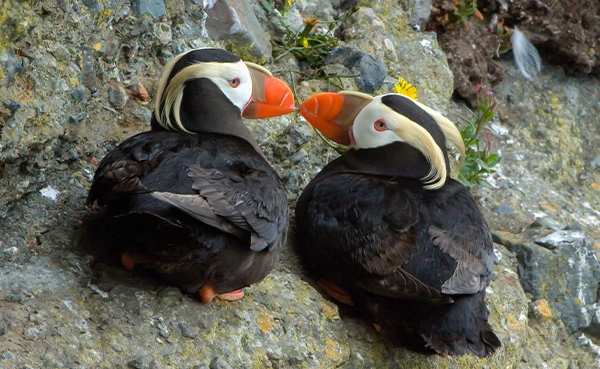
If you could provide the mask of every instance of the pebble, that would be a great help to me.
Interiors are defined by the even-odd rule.
[[[10,352],[4,352],[0,357],[3,360],[11,360],[15,359],[15,356]]]
[[[7,295],[5,299],[5,301],[11,302],[15,302],[24,303],[25,301],[25,296],[22,294],[19,294],[15,295]]]
[[[76,87],[71,91],[71,95],[74,100],[78,102],[81,102],[84,98],[85,94],[83,89],[79,87]]]
[[[512,207],[504,205],[500,205],[493,208],[492,211],[500,215],[504,215],[513,212],[513,211]]]
[[[169,50],[165,48],[164,48],[159,52],[158,57],[160,61],[163,65],[168,63],[168,62],[174,58],[174,57],[173,53]]]
[[[27,329],[24,334],[25,338],[29,340],[36,340],[39,336],[40,330],[34,327],[30,327],[32,328]]]
[[[93,95],[97,90],[97,86],[98,82],[95,69],[94,61],[92,51],[94,50],[85,49],[82,54],[82,59],[81,61],[82,65],[80,77],[81,82],[83,86],[89,89]]]
[[[289,139],[295,147],[301,146],[309,141],[312,137],[312,132],[307,124],[297,124],[290,127],[288,135]]]
[[[132,85],[127,86],[126,89],[128,93],[137,99],[139,100],[142,105],[146,105],[148,104],[150,100],[150,96],[146,88],[139,82]]]
[[[308,153],[303,149],[300,150],[292,155],[289,159],[291,163],[296,164],[297,164],[303,161],[308,155]]]
[[[193,327],[188,324],[184,323],[179,323],[178,326],[181,332],[182,336],[187,338],[194,339],[198,336],[199,330],[197,327]]]
[[[72,116],[69,118],[70,122],[75,123],[79,123],[88,118],[88,113],[84,112],[83,112],[73,116]]]
[[[209,366],[210,369],[233,369],[231,365],[227,363],[224,359],[220,357],[215,357],[211,362]]]
[[[172,39],[172,34],[170,25],[166,23],[156,23],[153,28],[154,32],[154,35],[158,41],[161,45],[166,45],[170,43]]]
[[[108,85],[109,85],[108,96],[108,100],[111,105],[117,109],[123,109],[128,99],[127,93],[125,89],[122,85],[115,81],[111,81]]]
[[[163,0],[131,0],[131,7],[134,13],[137,17],[141,17],[147,13],[155,19],[156,19],[164,15],[166,11],[165,5]]]
[[[143,107],[140,107],[135,109],[131,112],[133,116],[139,119],[144,122],[149,126],[151,122],[152,116],[152,111],[147,108]]]

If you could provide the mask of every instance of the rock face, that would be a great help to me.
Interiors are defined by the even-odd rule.
[[[473,104],[475,100],[474,85],[479,84],[489,89],[501,81],[505,70],[494,59],[512,48],[508,39],[515,26],[519,28],[541,52],[547,62],[560,65],[569,72],[600,75],[600,50],[597,46],[597,41],[600,36],[600,29],[591,25],[600,23],[600,3],[591,0],[558,1],[547,4],[537,1],[530,2],[485,0],[476,2],[482,18],[471,17],[462,23],[456,15],[459,7],[454,3],[442,0],[433,0],[434,7],[429,27],[440,32],[440,43],[447,54],[455,77],[456,92]]]
[[[501,118],[494,123],[504,158],[499,173],[490,180],[498,188],[483,188],[476,191],[492,227],[497,230],[497,266],[487,294],[491,323],[504,345],[491,359],[424,357],[389,345],[372,327],[341,312],[302,273],[289,244],[284,248],[279,266],[261,283],[248,288],[242,302],[205,304],[139,272],[128,272],[99,253],[101,247],[85,240],[82,222],[97,211],[83,206],[96,163],[120,141],[148,128],[151,102],[162,65],[176,54],[191,47],[224,46],[257,61],[270,59],[270,50],[252,43],[252,39],[268,40],[263,30],[276,29],[256,2],[218,2],[239,16],[241,40],[234,46],[209,29],[217,18],[212,2],[189,0],[143,1],[44,0],[37,2],[4,1],[0,19],[27,20],[33,28],[1,40],[0,50],[0,368],[68,367],[145,368],[466,368],[590,368],[598,365],[595,341],[599,336],[600,314],[594,307],[597,297],[598,266],[591,252],[598,251],[598,199],[595,184],[600,183],[598,167],[592,165],[596,157],[599,108],[592,97],[600,94],[598,81],[564,76],[557,70],[546,70],[538,83],[525,85],[511,75],[510,63],[504,66],[509,73],[497,93]],[[389,92],[399,76],[418,87],[420,101],[446,112],[453,89],[452,76],[433,33],[419,33],[409,26],[418,2],[376,1],[360,1],[354,13],[350,2],[294,1],[288,14],[332,18],[348,14],[338,31],[345,47],[388,71],[383,84],[369,86],[381,93]],[[291,206],[309,179],[335,155],[299,117],[290,116],[248,123],[264,151],[287,185]],[[299,100],[329,86],[323,81],[305,81],[289,71],[300,69],[295,59],[282,59],[267,67],[295,86]],[[533,259],[548,263],[550,270],[536,269]],[[578,221],[584,231],[563,228]],[[359,81],[351,80],[347,86],[358,90]],[[537,228],[537,232],[518,235],[523,229]],[[344,69],[361,68],[336,61]],[[144,5],[155,9],[143,14],[140,9]]]
[[[534,238],[546,229],[535,227],[517,237],[498,237],[498,241],[506,245],[512,251],[516,253],[518,264],[518,273],[525,292],[529,294],[533,304],[541,314],[545,314],[543,308],[548,308],[548,313],[558,312],[559,316],[569,333],[588,329],[592,324],[592,320],[597,311],[598,287],[600,283],[600,265],[589,243],[581,230],[559,230],[540,238]]]

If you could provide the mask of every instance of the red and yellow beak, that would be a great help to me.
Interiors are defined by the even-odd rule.
[[[293,94],[291,90],[285,82],[275,77],[266,69],[256,64],[252,63],[246,62],[252,79],[253,87],[253,91],[251,100],[242,113],[245,118],[265,118],[288,114],[295,110],[295,106]]]
[[[374,99],[369,95],[348,91],[343,91],[336,93],[321,93],[313,95],[302,103],[299,108],[299,113],[315,128],[328,138],[342,145],[350,145],[352,141],[350,132],[355,118],[362,109]]]

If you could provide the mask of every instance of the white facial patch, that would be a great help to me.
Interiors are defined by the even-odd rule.
[[[387,123],[389,129],[391,124],[398,118],[398,114],[381,102],[381,95],[374,98],[372,102],[365,106],[356,117],[352,129],[356,148],[373,148],[383,146],[395,142],[403,142],[403,139],[390,129],[381,132],[375,129],[375,122],[381,119]]]
[[[183,126],[180,120],[180,108],[186,82],[195,79],[206,78],[211,80],[235,106],[239,108],[241,112],[252,96],[252,82],[250,74],[247,67],[242,60],[234,63],[210,62],[200,62],[186,67],[181,70],[174,76],[170,80],[167,86],[162,91],[165,96],[158,96],[159,101],[163,101],[163,107],[157,104],[158,108],[162,108],[157,116],[158,121],[163,127],[188,132]],[[175,122],[170,121],[170,112],[173,112]],[[239,83],[232,85],[232,81],[239,78]]]
[[[215,83],[229,100],[242,111],[245,106],[252,97],[252,82],[250,74],[246,65],[242,60],[236,63],[215,63],[217,66],[208,70],[206,77]],[[239,78],[239,84],[235,87],[231,86],[230,81],[236,78]]]
[[[446,170],[444,154],[428,131],[416,122],[390,108],[382,102],[382,96],[378,96],[361,110],[355,119],[352,128],[357,148],[375,148],[395,142],[405,142],[421,152],[430,164],[430,170],[427,176],[421,179],[425,183],[424,188],[429,189],[438,189],[446,182]],[[381,120],[386,123],[387,129],[382,131],[375,123]]]

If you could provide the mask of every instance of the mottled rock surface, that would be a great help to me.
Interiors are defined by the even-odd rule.
[[[472,104],[476,101],[473,85],[480,84],[489,89],[502,80],[504,71],[496,59],[511,49],[509,38],[516,26],[536,46],[544,57],[544,62],[562,66],[567,71],[587,74],[600,75],[600,50],[598,43],[600,28],[596,26],[600,21],[600,3],[592,0],[523,1],[511,1],[481,0],[476,2],[480,17],[472,16],[462,22],[456,14],[461,3],[444,0],[433,0],[433,11],[428,28],[440,32],[439,41],[450,62],[455,78],[455,91]]]
[[[573,223],[580,223],[593,251],[599,252],[598,213],[599,166],[594,166],[598,144],[598,80],[566,76],[558,69],[547,69],[536,83],[523,84],[506,61],[508,75],[495,93],[501,105],[495,127],[497,147],[506,156],[490,188],[479,188],[476,193],[491,224],[507,247],[498,244],[496,272],[487,293],[491,323],[504,345],[491,359],[427,357],[389,346],[371,326],[343,314],[309,280],[305,280],[289,244],[284,248],[281,263],[263,282],[247,289],[242,302],[205,304],[139,272],[128,272],[99,253],[99,247],[84,243],[82,221],[98,211],[83,206],[91,178],[99,160],[121,140],[148,127],[151,102],[162,65],[180,52],[192,47],[229,46],[207,34],[206,1],[164,0],[165,14],[157,18],[136,15],[129,1],[46,0],[37,2],[5,1],[3,10],[15,20],[23,15],[36,20],[33,29],[7,40],[11,46],[0,52],[0,183],[0,368],[305,368],[591,368],[598,364],[598,310],[583,334],[562,322],[556,302],[548,295],[533,296],[522,288],[518,255],[523,251],[504,241],[537,223],[545,232],[539,235],[522,234],[520,243],[539,248],[534,242]],[[348,16],[339,31],[345,45],[368,54],[387,67],[387,77],[378,92],[389,92],[399,76],[419,87],[421,101],[447,112],[453,78],[434,34],[417,32],[409,25],[415,2],[379,1],[358,1],[358,10]],[[302,188],[334,154],[300,117],[290,116],[248,123],[264,151],[287,184],[291,207]],[[268,67],[295,87],[299,100],[328,87],[324,81],[302,80],[290,70],[300,69],[296,60],[283,58]],[[287,13],[291,16],[318,16],[330,21],[352,8],[345,2],[295,1]],[[257,2],[250,3],[263,29],[272,29]],[[233,50],[245,56],[252,54],[247,47]],[[450,116],[457,116],[461,109],[454,103]],[[575,275],[567,277],[554,276],[559,285]],[[355,81],[344,81],[355,90]],[[146,99],[139,85],[149,92]]]

